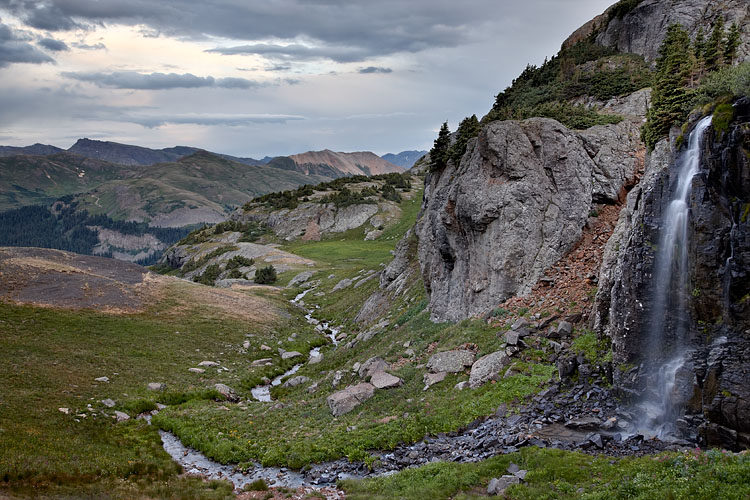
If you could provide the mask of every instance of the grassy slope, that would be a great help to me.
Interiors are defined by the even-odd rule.
[[[302,320],[298,315],[279,318],[277,326],[241,320],[212,307],[184,303],[184,284],[173,285],[164,299],[144,313],[122,316],[86,311],[77,312],[0,304],[0,387],[0,492],[24,495],[60,495],[75,491],[75,496],[99,497],[105,492],[113,498],[153,497],[196,498],[223,497],[232,490],[222,483],[206,483],[177,477],[178,468],[163,450],[156,428],[138,420],[115,424],[99,400],[112,397],[117,403],[116,409],[133,415],[153,406],[156,401],[175,404],[187,399],[213,397],[216,393],[206,390],[219,381],[241,390],[238,382],[250,360],[259,355],[261,342],[275,345],[277,339],[286,339],[291,329],[303,333],[294,346],[301,349],[317,335],[297,329]],[[187,372],[202,360],[217,360],[230,372],[208,367],[203,375]],[[167,383],[166,393],[148,392],[146,384],[154,381]],[[269,307],[287,307],[276,297],[270,297]],[[247,354],[239,348],[246,339],[252,342]],[[109,376],[109,384],[94,381],[100,376]],[[71,416],[58,411],[59,407],[72,409]]]
[[[481,321],[468,321],[458,324],[434,324],[429,321],[423,287],[416,274],[409,292],[393,305],[391,323],[403,326],[393,327],[353,349],[324,347],[324,360],[320,364],[303,367],[298,373],[319,383],[320,389],[312,395],[306,392],[308,384],[292,389],[276,389],[273,395],[284,404],[278,407],[249,402],[247,410],[236,408],[221,412],[213,405],[200,401],[159,413],[154,422],[174,431],[186,442],[201,449],[218,461],[243,463],[259,460],[266,464],[282,464],[299,467],[308,463],[346,457],[364,460],[370,449],[389,449],[402,442],[415,442],[427,434],[455,430],[481,416],[493,413],[500,403],[521,399],[539,390],[552,375],[553,366],[537,365],[520,374],[474,391],[454,391],[453,385],[468,378],[467,374],[453,375],[427,392],[422,392],[424,368],[416,365],[426,362],[429,348],[447,349],[471,342],[478,344],[481,355],[497,350],[501,344],[496,332]],[[419,208],[419,195],[415,201],[402,201],[403,218],[385,231],[380,240],[364,242],[361,228],[318,242],[294,242],[284,249],[318,261],[319,272],[314,277],[322,282],[315,292],[324,291],[324,296],[307,295],[306,302],[321,305],[318,316],[343,325],[351,338],[355,333],[353,319],[365,299],[378,285],[376,278],[358,288],[350,287],[334,294],[330,291],[341,279],[355,276],[363,269],[381,269],[380,264],[390,259],[390,252],[400,237],[413,223]],[[351,371],[352,365],[378,355],[394,363],[405,355],[403,343],[410,340],[418,358],[400,361],[404,365],[392,372],[404,380],[404,385],[396,389],[378,391],[375,397],[350,414],[337,418],[332,418],[325,398],[337,389],[331,387],[332,374],[338,370],[345,372],[340,389],[359,380]],[[247,384],[258,382],[259,375],[250,373]],[[378,421],[395,415],[396,419],[384,424]],[[297,291],[289,291],[290,299]]]

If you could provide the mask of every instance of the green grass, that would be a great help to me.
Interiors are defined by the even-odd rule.
[[[476,464],[435,463],[420,468],[406,470],[396,475],[360,481],[344,481],[340,483],[350,500],[369,499],[461,499],[486,498],[486,488],[491,478],[502,476],[511,462],[529,471],[524,484],[510,487],[505,493],[506,498],[521,500],[572,499],[601,500],[620,499],[668,499],[679,500],[746,499],[750,494],[750,456],[723,453],[719,451],[671,453],[640,458],[614,458],[603,456],[597,457],[554,449],[527,448],[517,453],[496,457]]]
[[[96,498],[108,495],[113,498],[156,497],[173,498],[224,498],[232,490],[222,483],[206,483],[178,476],[179,468],[163,450],[156,428],[135,419],[117,425],[111,416],[116,409],[135,417],[139,412],[154,410],[156,402],[177,406],[215,400],[218,395],[212,384],[223,382],[247,397],[240,383],[262,342],[292,346],[318,338],[297,314],[280,320],[278,327],[227,316],[226,312],[197,304],[181,311],[181,298],[170,295],[146,312],[129,315],[112,315],[89,311],[70,311],[0,304],[0,397],[0,497],[4,491],[19,496],[46,494],[63,497],[67,491],[76,491],[75,496]],[[186,370],[204,360],[218,360],[229,372],[207,367],[205,374],[194,374]],[[148,382],[165,382],[168,390],[155,393],[147,390]],[[117,407],[108,410],[99,400],[114,399]],[[295,345],[285,340],[290,331],[299,332]],[[239,348],[246,339],[252,341],[248,354]],[[106,384],[94,380],[103,375],[111,379]],[[58,408],[69,408],[72,414],[61,413]],[[269,307],[284,306],[277,299]]]

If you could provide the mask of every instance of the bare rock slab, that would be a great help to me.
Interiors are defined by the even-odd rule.
[[[483,356],[472,365],[469,382],[470,388],[477,388],[498,375],[502,369],[510,363],[510,359],[504,351],[497,351],[496,352]]]
[[[371,384],[377,389],[384,389],[396,387],[400,386],[402,383],[402,379],[399,378],[383,371],[376,371],[371,377]]]
[[[334,417],[343,415],[353,410],[353,409],[374,396],[375,386],[369,383],[362,383],[345,388],[330,395],[327,399],[327,403]]]
[[[431,356],[427,363],[427,368],[433,373],[445,372],[452,373],[457,373],[463,371],[474,363],[475,357],[473,352],[466,350],[452,350],[437,353]]]

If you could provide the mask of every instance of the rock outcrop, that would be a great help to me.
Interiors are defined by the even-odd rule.
[[[613,203],[623,196],[625,187],[634,182],[638,167],[637,153],[641,146],[636,122],[627,120],[617,125],[597,126],[581,132],[571,131],[553,119],[532,118],[523,122],[493,122],[483,128],[478,138],[471,141],[459,166],[450,164],[441,172],[428,175],[422,209],[422,215],[416,226],[420,267],[429,294],[432,317],[436,320],[458,320],[474,315],[484,314],[512,296],[528,293],[547,268],[560,259],[577,241],[595,203]]]
[[[707,35],[711,33],[712,24],[718,15],[723,16],[726,26],[736,22],[743,32],[743,41],[738,51],[740,60],[748,60],[750,56],[750,6],[746,0],[727,0],[720,2],[705,0],[681,0],[677,2],[658,0],[643,0],[629,10],[622,9],[618,12],[612,7],[577,30],[563,43],[563,47],[568,47],[593,34],[597,43],[614,48],[621,52],[641,54],[649,63],[655,60],[669,25],[678,23],[685,27],[693,40],[701,28]]]
[[[747,215],[750,210],[750,99],[735,104],[736,121],[726,134],[709,128],[704,137],[699,174],[694,177],[689,195],[690,213],[688,230],[689,286],[683,292],[689,304],[685,340],[676,335],[676,318],[668,314],[664,321],[666,343],[661,351],[649,354],[643,347],[649,345],[649,323],[652,317],[655,256],[663,215],[670,201],[674,187],[676,157],[680,154],[671,141],[662,141],[650,157],[644,179],[630,194],[613,237],[609,241],[599,281],[600,285],[595,304],[594,325],[597,331],[612,338],[615,365],[636,367],[646,358],[663,363],[682,350],[687,351],[684,364],[677,370],[672,398],[688,414],[684,423],[699,424],[706,443],[735,449],[750,446],[750,355],[750,271],[750,222]],[[645,370],[614,370],[615,381],[619,386],[639,392],[648,389],[650,374]]]

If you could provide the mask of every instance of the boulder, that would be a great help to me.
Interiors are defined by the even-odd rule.
[[[197,364],[200,366],[209,367],[215,367],[219,366],[219,363],[218,362],[210,361],[203,361]]]
[[[95,379],[95,381],[105,383],[109,382],[109,378],[105,376],[101,377],[99,377]]]
[[[472,365],[469,382],[470,388],[476,388],[488,381],[497,377],[501,370],[510,363],[510,359],[504,351],[497,351],[490,354],[483,356]]]
[[[513,330],[510,330],[504,334],[504,339],[507,345],[509,345],[516,346],[520,340],[520,336],[518,332]]]
[[[390,365],[380,357],[372,357],[365,362],[359,367],[358,374],[360,378],[365,378],[375,373],[380,371],[384,371],[390,369]]]
[[[205,370],[201,368],[192,367],[187,370],[193,373],[200,374],[205,373]]]
[[[235,391],[230,387],[222,383],[218,383],[213,386],[226,401],[236,402],[239,401],[239,398]]]
[[[290,288],[298,286],[306,282],[314,275],[314,271],[303,271],[292,278],[288,285]]]
[[[375,387],[369,383],[360,383],[329,395],[327,399],[327,403],[334,417],[340,416],[350,412],[356,407],[374,396]]]
[[[517,476],[513,475],[505,475],[499,478],[494,478],[490,480],[487,491],[488,495],[502,495],[507,488],[513,485],[520,484],[520,480]]]
[[[426,373],[423,377],[423,381],[425,385],[423,390],[427,390],[431,386],[443,381],[447,377],[447,372],[440,372],[438,373]]]
[[[347,288],[353,284],[353,281],[350,279],[343,279],[337,283],[334,287],[332,291],[335,292]]]
[[[451,350],[437,353],[431,356],[427,363],[427,368],[433,373],[445,372],[454,373],[462,372],[473,364],[475,357],[473,352],[465,350]]]
[[[255,360],[251,363],[251,367],[263,366],[267,365],[272,364],[272,358],[263,358]]]
[[[152,382],[147,384],[148,389],[152,391],[162,391],[166,389],[166,383]]]
[[[109,408],[113,408],[116,404],[114,400],[108,398],[108,399],[101,400],[101,402],[105,407]]]
[[[114,413],[114,417],[118,423],[121,422],[125,421],[130,420],[130,416],[127,414],[123,412],[119,411],[115,411]]]
[[[370,382],[376,389],[383,389],[396,387],[402,385],[402,380],[399,378],[383,371],[378,371],[372,374]]]
[[[299,352],[295,351],[285,351],[281,353],[281,358],[282,360],[286,360],[296,358],[301,356],[303,355]]]

